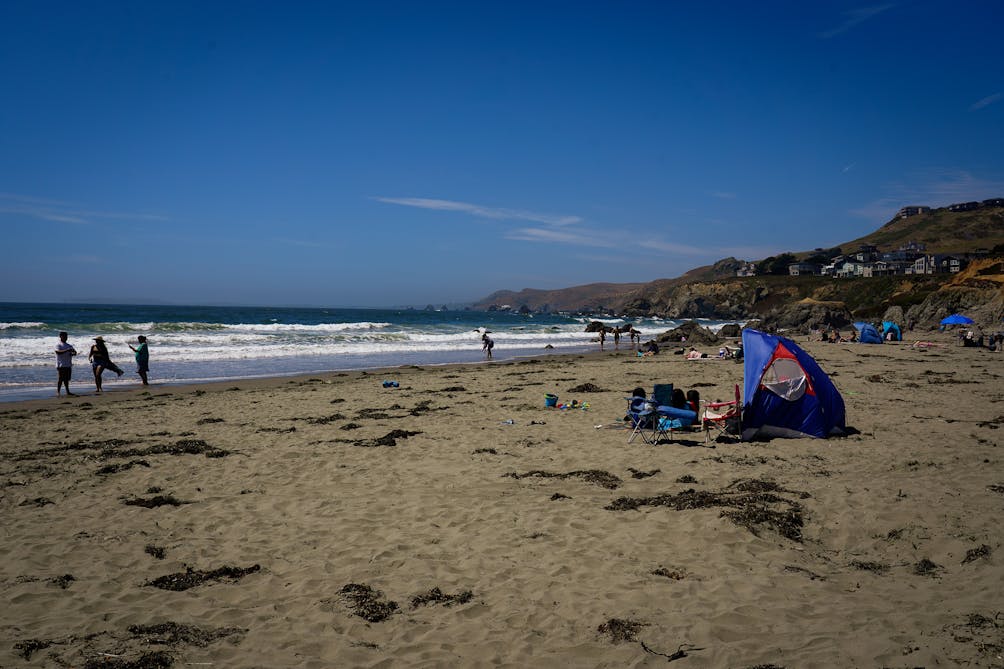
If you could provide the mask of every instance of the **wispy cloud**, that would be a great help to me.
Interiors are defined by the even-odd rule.
[[[601,235],[590,231],[541,228],[520,228],[506,233],[505,238],[511,240],[535,242],[546,242],[605,248],[615,248],[623,246],[623,241],[607,235]]]
[[[851,171],[856,165],[856,163],[852,163],[847,165],[846,165],[842,168],[841,172],[843,173],[847,173]]]
[[[896,5],[894,3],[885,4],[862,7],[844,12],[845,21],[831,30],[819,34],[822,39],[829,39],[846,32],[890,9]]]
[[[46,221],[75,224],[88,224],[103,220],[160,221],[170,220],[166,216],[144,213],[101,211],[90,210],[78,204],[49,199],[38,198],[8,193],[0,193],[0,215],[19,215]]]
[[[902,206],[921,205],[940,207],[955,203],[998,197],[1004,192],[1004,179],[978,177],[965,170],[949,169],[931,169],[908,174],[906,181],[887,184],[884,188],[885,195],[850,211],[854,215],[874,221],[888,221]]]
[[[732,192],[722,191],[714,191],[709,193],[712,197],[720,199],[731,200],[737,197],[736,193]]]
[[[981,99],[971,105],[969,109],[974,112],[997,102],[1004,98],[1004,93],[1001,92],[997,92]]]
[[[438,199],[418,198],[374,197],[374,200],[386,203],[431,210],[461,212],[477,217],[501,220],[523,220],[557,226],[562,226],[580,223],[582,219],[578,216],[546,214],[524,210],[492,207],[462,202]]]

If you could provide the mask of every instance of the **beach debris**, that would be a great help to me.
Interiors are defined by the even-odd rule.
[[[690,475],[684,475],[677,478],[675,482],[683,484],[691,484],[698,483],[698,480],[694,477]]]
[[[994,493],[1004,494],[1004,485],[996,484],[987,485],[987,489]]]
[[[472,454],[488,454],[497,455],[498,451],[494,448],[480,448],[473,451],[472,450]]]
[[[501,424],[506,425],[512,425],[514,424],[514,420],[512,419],[506,419],[508,420],[501,421],[500,425]]]
[[[346,416],[337,412],[328,416],[313,418],[307,418],[306,422],[317,425],[326,425],[332,422],[343,420],[347,417]]]
[[[130,625],[127,629],[134,637],[138,636],[145,637],[144,641],[149,644],[168,645],[177,645],[182,644],[199,647],[205,647],[216,640],[236,635],[244,635],[248,629],[238,627],[210,629],[168,621],[161,623],[146,625]]]
[[[199,419],[196,423],[197,425],[201,425],[219,423],[225,422],[223,418],[210,417]]]
[[[348,599],[354,614],[365,619],[370,622],[382,622],[399,610],[397,602],[385,600],[382,592],[374,589],[367,585],[351,583],[345,585],[339,592]]]
[[[660,473],[662,469],[657,469],[649,471],[638,470],[629,466],[628,471],[632,473],[632,478],[637,479],[642,479],[654,476]]]
[[[941,566],[926,558],[922,558],[914,567],[913,573],[916,575],[934,575],[942,569]]]
[[[801,573],[807,576],[812,580],[826,580],[826,577],[811,571],[811,570],[795,565],[785,565],[784,570],[787,572]]]
[[[962,564],[966,564],[973,561],[990,556],[991,552],[991,547],[985,544],[978,547],[968,550]]]
[[[123,504],[133,506],[139,506],[145,508],[154,508],[169,505],[175,507],[191,503],[191,502],[180,500],[171,495],[157,495],[150,498],[136,498],[123,500]]]
[[[726,508],[719,515],[759,536],[757,527],[764,525],[793,541],[802,542],[803,512],[802,505],[779,495],[780,492],[793,493],[773,482],[754,479],[739,479],[721,491],[697,491],[692,488],[677,494],[664,494],[651,497],[636,498],[620,497],[603,508],[614,511],[636,510],[644,506],[664,506],[680,511],[719,507]]]
[[[599,634],[609,636],[612,643],[634,642],[638,640],[636,637],[642,628],[649,625],[649,623],[625,619],[612,618],[598,626],[597,631]]]
[[[608,392],[608,390],[595,385],[595,384],[587,382],[569,389],[569,393],[593,393]]]
[[[684,571],[675,569],[671,570],[661,566],[650,572],[653,575],[659,576],[675,580],[683,580],[686,576]]]
[[[555,493],[549,498],[551,502],[552,501],[558,501],[562,499],[570,499],[572,498],[568,496],[561,493]]]
[[[381,383],[384,388],[398,388],[400,384],[398,381],[390,380],[386,380]]]
[[[25,661],[30,660],[32,655],[36,652],[50,647],[54,642],[51,640],[43,640],[31,639],[29,640],[19,641],[14,644],[14,649]]]
[[[889,566],[880,562],[870,561],[852,560],[849,565],[859,570],[870,571],[879,575],[884,574],[889,571]]]
[[[666,662],[671,662],[675,660],[684,658],[688,656],[688,651],[699,651],[704,649],[690,644],[680,644],[677,649],[677,650],[670,654],[668,654],[656,651],[651,648],[644,642],[639,640],[641,647],[648,653],[668,658]]]
[[[164,559],[166,556],[166,548],[158,546],[151,544],[147,544],[144,549],[144,552],[152,556],[157,559]]]
[[[132,468],[135,466],[141,466],[149,468],[150,464],[147,460],[137,459],[123,463],[119,463],[107,465],[95,471],[95,475],[107,475],[124,471]]]
[[[120,656],[107,654],[102,654],[101,657],[88,659],[83,665],[83,669],[170,669],[174,663],[173,655],[165,651],[151,651],[143,654],[135,660],[128,660]]]
[[[442,604],[448,607],[454,604],[463,604],[473,600],[473,594],[471,590],[466,590],[453,595],[444,594],[439,587],[434,587],[427,592],[413,596],[410,603],[412,608],[416,608],[432,604]]]
[[[364,448],[372,448],[378,446],[398,446],[398,439],[407,439],[423,433],[406,430],[392,430],[383,436],[373,439],[361,439],[353,442],[356,446],[360,446]]]
[[[138,457],[163,454],[172,455],[203,455],[210,458],[229,456],[230,451],[210,446],[202,439],[182,439],[170,445],[156,445],[146,448],[121,451],[107,450],[101,452],[101,457]]]
[[[197,570],[187,567],[185,572],[179,572],[162,576],[147,582],[143,585],[173,591],[182,591],[199,586],[211,581],[219,581],[228,580],[232,582],[238,581],[246,575],[260,571],[260,565],[256,564],[245,568],[230,566],[224,566],[213,570],[205,571]]]
[[[64,590],[67,589],[72,582],[76,581],[76,578],[71,574],[66,574],[51,578],[47,581],[52,584],[57,586]]]
[[[621,485],[622,481],[619,477],[602,470],[579,470],[566,473],[556,473],[539,470],[535,470],[521,474],[512,471],[502,476],[518,479],[533,477],[566,479],[575,477],[580,478],[587,482],[595,484],[608,489],[616,489]]]
[[[347,431],[358,429],[362,427],[359,423],[350,422],[340,427],[339,429]]]

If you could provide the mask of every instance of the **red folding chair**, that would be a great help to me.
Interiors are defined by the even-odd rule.
[[[711,435],[715,433],[714,441],[716,441],[723,436],[741,437],[741,412],[742,408],[739,385],[735,384],[734,400],[726,402],[703,402],[704,408],[702,415],[702,425],[705,431],[707,444],[712,440]]]

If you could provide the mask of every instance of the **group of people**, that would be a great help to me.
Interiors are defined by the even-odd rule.
[[[75,396],[70,390],[69,384],[72,377],[73,357],[78,354],[73,346],[68,343],[68,333],[64,331],[59,333],[59,341],[55,349],[57,373],[57,396],[61,395],[63,388],[68,396]],[[110,370],[120,377],[125,373],[111,359],[107,346],[102,336],[95,336],[88,355],[88,360],[91,365],[97,393],[102,393],[102,378],[105,370]],[[146,337],[140,334],[137,338],[137,346],[129,345],[130,349],[134,352],[137,365],[137,372],[141,379],[143,385],[148,385],[149,357],[149,351]]]
[[[620,326],[611,329],[614,341],[615,348],[619,348],[622,333],[628,333],[632,347],[637,343],[640,344],[641,340],[641,333],[631,325],[627,325],[623,330]],[[598,330],[600,349],[604,348],[607,332],[605,327]]]

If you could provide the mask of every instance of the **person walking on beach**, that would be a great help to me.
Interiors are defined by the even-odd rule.
[[[599,330],[599,339],[600,349],[603,350],[606,337],[606,332],[604,327]]]
[[[619,326],[614,328],[613,333],[614,342],[615,346],[615,350],[619,348],[621,330]]]
[[[482,334],[482,340],[483,344],[482,349],[486,355],[486,359],[492,359],[493,355],[492,350],[494,346],[494,341],[489,337],[487,333]]]
[[[88,358],[91,363],[94,376],[97,394],[102,392],[102,373],[106,369],[116,372],[120,378],[124,372],[116,365],[111,360],[106,346],[102,336],[98,336],[94,338],[94,343],[91,347]]]
[[[69,384],[72,374],[72,357],[78,353],[73,346],[67,343],[68,333],[64,331],[59,333],[59,342],[55,348],[57,372],[58,376],[57,383],[57,397],[60,396],[62,387],[65,386],[67,396],[76,396],[69,390]]]
[[[148,385],[147,374],[149,370],[149,353],[146,336],[142,335],[137,336],[138,343],[138,347],[128,346],[134,352],[137,365],[137,372],[141,379],[144,386]]]

